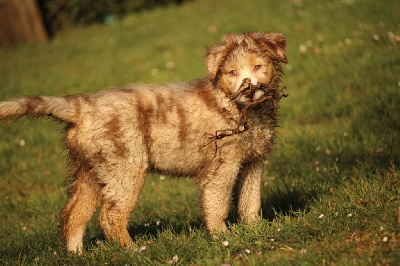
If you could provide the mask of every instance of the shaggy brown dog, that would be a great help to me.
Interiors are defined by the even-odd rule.
[[[129,214],[134,209],[148,170],[180,176],[194,176],[198,186],[205,223],[211,234],[226,230],[225,220],[227,216],[233,187],[237,185],[238,204],[237,209],[242,222],[250,222],[259,218],[260,204],[260,184],[263,162],[272,145],[276,124],[275,114],[269,112],[271,103],[265,102],[249,108],[247,120],[248,130],[225,138],[215,139],[217,150],[210,142],[210,134],[237,126],[237,121],[244,104],[262,98],[265,92],[257,90],[249,96],[242,92],[234,101],[228,96],[238,90],[245,78],[255,84],[279,83],[281,71],[280,62],[287,62],[285,53],[286,41],[282,35],[275,33],[248,33],[241,35],[228,34],[224,36],[221,43],[206,50],[205,61],[210,76],[196,81],[161,85],[134,85],[102,91],[96,94],[61,97],[33,96],[0,103],[0,119],[15,118],[27,115],[48,116],[67,124],[66,143],[69,154],[73,182],[70,187],[68,203],[60,213],[64,239],[69,250],[82,252],[84,231],[88,222],[96,210],[101,206],[99,222],[107,241],[117,241],[124,247],[132,242],[127,230]]]

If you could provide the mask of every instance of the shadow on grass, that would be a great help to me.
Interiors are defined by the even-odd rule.
[[[301,212],[308,211],[309,207],[313,200],[322,194],[316,189],[307,189],[302,186],[290,186],[282,180],[279,185],[272,188],[262,192],[261,214],[263,219],[272,222],[276,217],[290,215],[296,212]],[[240,220],[236,209],[237,203],[235,199],[230,210],[227,220],[228,223],[238,223]]]
[[[151,217],[148,222],[143,224],[139,224],[133,223],[129,225],[128,230],[129,234],[134,242],[140,239],[147,238],[145,239],[157,238],[164,232],[169,231],[176,235],[179,235],[183,233],[188,232],[192,230],[205,230],[205,229],[201,220],[191,221],[187,223],[179,222],[178,220],[174,219],[171,221],[167,219],[161,219],[157,217]],[[106,240],[99,226],[96,226],[96,232],[88,239],[86,244],[89,246],[97,246],[99,241],[105,242]],[[181,220],[183,221],[186,219],[182,218]]]
[[[272,191],[266,198],[262,200],[262,218],[272,222],[276,218],[280,216],[285,216],[293,214],[295,212],[307,212],[311,203],[319,194],[316,190],[312,190],[306,191],[301,188],[285,188],[283,189],[279,188]]]
[[[144,237],[149,238],[154,237],[158,237],[162,232],[166,231],[170,231],[174,234],[179,235],[183,233],[187,232],[193,229],[200,230],[204,229],[202,221],[192,221],[188,223],[176,222],[172,222],[168,220],[164,220],[159,222],[160,224],[155,223],[137,224],[131,225],[128,229],[130,235],[134,241],[137,239]]]

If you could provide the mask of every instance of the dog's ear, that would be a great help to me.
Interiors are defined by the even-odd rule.
[[[261,47],[262,48],[266,50],[274,57],[279,61],[285,63],[289,62],[288,61],[286,55],[286,41],[285,37],[281,34],[272,32],[272,33],[261,34],[257,33],[251,33],[253,38],[254,38]]]
[[[208,47],[205,54],[204,58],[208,73],[211,80],[215,79],[216,76],[219,70],[219,67],[223,60],[223,57],[226,46],[222,44],[211,47]]]
[[[210,47],[207,48],[206,53],[204,57],[205,62],[209,75],[210,79],[213,80],[215,79],[218,73],[219,69],[225,58],[230,48],[233,43],[237,42],[237,36],[229,33],[229,34],[224,35],[221,40],[221,43],[214,46]]]

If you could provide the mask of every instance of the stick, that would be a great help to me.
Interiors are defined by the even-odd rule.
[[[273,113],[278,107],[278,101],[283,97],[287,97],[287,94],[280,95],[278,86],[280,78],[279,75],[271,80],[269,84],[256,83],[258,84],[254,86],[249,78],[243,79],[242,83],[238,90],[234,93],[229,96],[231,100],[235,100],[241,93],[246,94],[251,96],[256,90],[260,90],[264,91],[265,95],[261,98],[247,103],[240,112],[239,121],[232,119],[237,125],[235,129],[218,130],[213,134],[205,133],[211,141],[202,147],[207,146],[213,142],[215,143],[215,150],[217,153],[217,140],[227,137],[246,132],[249,128],[247,123],[248,117],[248,109],[253,106],[259,104],[268,100],[272,100],[273,106],[270,112]]]

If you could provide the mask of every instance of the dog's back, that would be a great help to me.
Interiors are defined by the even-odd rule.
[[[231,118],[234,114],[238,115],[239,110],[234,103],[225,97],[223,93],[213,89],[203,80],[198,80],[193,82],[162,85],[134,85],[105,91],[95,95],[73,98],[76,117],[68,128],[67,137],[67,145],[74,155],[96,167],[102,167],[105,161],[114,161],[127,160],[144,167],[176,175],[195,176],[199,169],[207,159],[212,160],[215,155],[214,145],[207,145],[210,141],[209,136],[215,133],[218,129],[233,128],[237,125]],[[233,139],[224,141],[233,142]]]

